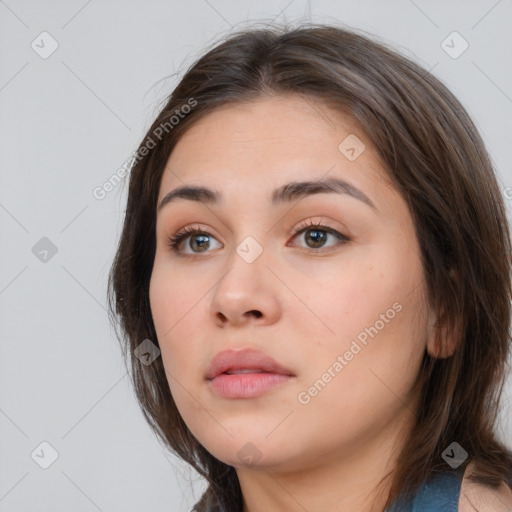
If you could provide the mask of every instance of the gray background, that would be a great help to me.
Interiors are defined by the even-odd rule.
[[[473,116],[493,157],[508,207],[512,196],[511,152],[512,84],[510,53],[512,46],[512,1],[411,1],[260,0],[256,1],[190,0],[185,2],[92,0],[48,1],[0,0],[0,163],[1,167],[0,210],[2,241],[0,268],[1,353],[0,362],[0,511],[185,511],[199,498],[202,485],[196,474],[163,450],[139,411],[106,312],[106,279],[119,236],[127,186],[122,184],[100,201],[93,196],[94,188],[102,185],[128,159],[181,74],[215,38],[250,21],[277,19],[293,22],[302,18],[322,22],[338,21],[374,34],[423,65],[448,85]],[[509,380],[499,421],[504,441],[512,445]],[[48,442],[59,456],[46,470],[38,465],[51,462],[51,449],[39,443]],[[452,58],[464,48],[462,39],[445,38],[455,31],[470,45],[458,58]],[[58,43],[57,51],[43,59],[53,43],[45,31]]]

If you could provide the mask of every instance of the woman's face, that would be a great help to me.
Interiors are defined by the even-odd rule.
[[[198,122],[181,138],[171,155],[163,175],[158,204],[170,192],[185,186],[205,187],[219,195],[217,201],[209,200],[205,194],[182,194],[158,209],[156,230],[157,247],[150,287],[151,309],[170,389],[181,416],[200,443],[217,458],[234,467],[300,468],[354,454],[383,438],[390,439],[412,416],[414,398],[411,392],[427,342],[428,319],[420,254],[410,213],[402,197],[390,187],[370,141],[346,118],[312,100],[296,96],[277,96],[216,110]],[[227,371],[247,370],[242,374],[224,374],[213,380],[207,378],[212,358],[225,349],[259,351],[279,364],[281,373],[263,372],[261,359],[227,360]],[[173,252],[166,241],[184,227],[201,233],[187,234]],[[296,182],[313,182],[317,185],[291,186]],[[329,188],[319,182],[340,180]]]

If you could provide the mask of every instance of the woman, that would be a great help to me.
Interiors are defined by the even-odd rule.
[[[512,508],[512,456],[496,435],[495,424],[509,346],[510,300],[510,243],[505,209],[490,158],[471,119],[456,98],[431,74],[381,43],[344,28],[305,24],[295,29],[270,28],[239,31],[209,50],[189,69],[142,141],[131,174],[124,226],[109,281],[111,316],[119,318],[122,344],[131,366],[136,393],[146,419],[168,447],[202,474],[209,484],[195,511],[390,511],[425,510],[493,512]]]

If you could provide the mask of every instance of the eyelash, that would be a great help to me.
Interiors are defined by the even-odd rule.
[[[182,242],[184,240],[190,236],[196,234],[211,236],[210,234],[200,229],[198,225],[195,227],[186,227],[180,230],[176,233],[168,237],[166,244],[172,251],[183,256],[198,256],[202,253],[185,254],[181,254],[179,250],[179,246]],[[339,239],[339,243],[336,245],[343,245],[350,241],[350,238],[343,234],[323,224],[315,222],[310,220],[306,225],[302,225],[294,230],[291,237],[294,238],[298,235],[309,230],[317,230],[326,232],[333,235]],[[327,252],[325,251],[312,249],[310,248],[313,252]]]

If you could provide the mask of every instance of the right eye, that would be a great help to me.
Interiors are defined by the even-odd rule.
[[[200,230],[199,228],[186,227],[180,230],[175,234],[168,237],[166,245],[171,248],[172,251],[178,254],[199,254],[207,251],[210,244],[210,239],[216,240],[212,235]],[[188,239],[190,239],[186,246],[193,251],[190,253],[184,253],[181,249],[181,245]],[[195,251],[195,247],[200,250]]]

